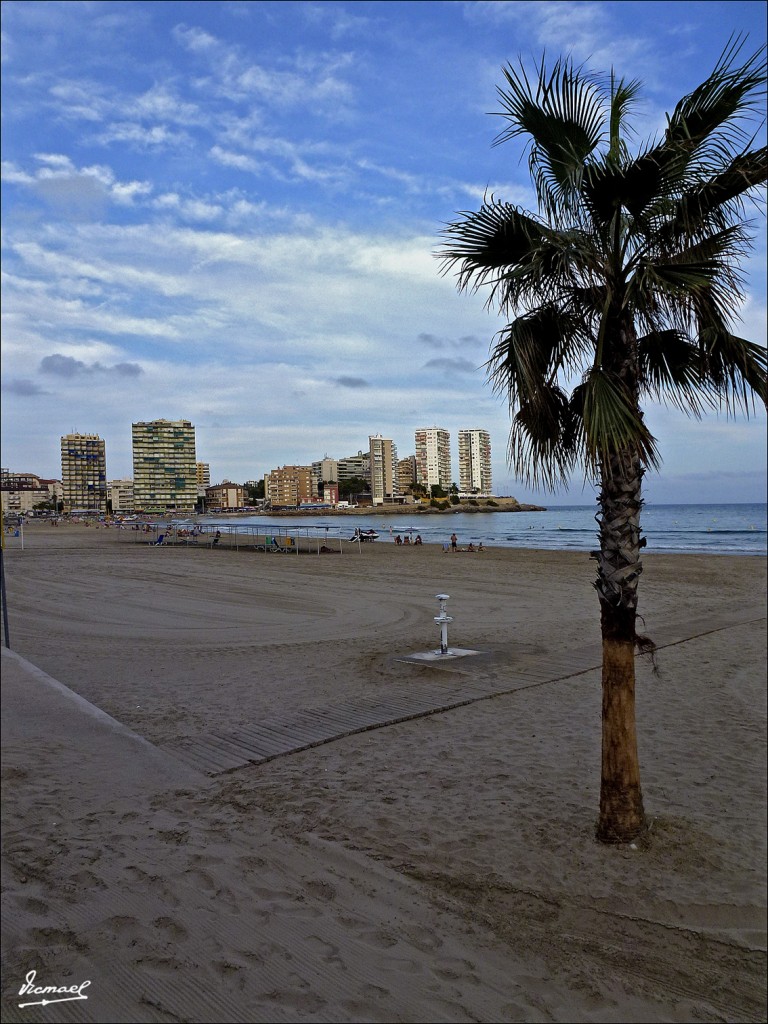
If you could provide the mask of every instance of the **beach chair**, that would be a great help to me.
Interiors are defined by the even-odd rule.
[[[151,546],[159,546],[163,545],[165,538],[165,534],[159,534],[156,540],[149,542]]]

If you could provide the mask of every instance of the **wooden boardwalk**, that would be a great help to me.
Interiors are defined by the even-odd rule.
[[[220,775],[362,732],[446,711],[483,700],[572,677],[601,667],[601,649],[598,643],[550,655],[521,659],[514,667],[514,685],[499,688],[498,682],[482,676],[482,660],[473,664],[471,658],[431,664],[442,672],[433,685],[420,684],[417,691],[412,684],[403,683],[391,688],[384,697],[370,697],[265,717],[231,732],[186,737],[164,746],[175,757],[210,776]],[[717,614],[667,625],[653,631],[653,639],[658,649],[735,626],[765,619],[764,611],[755,608],[736,613]]]

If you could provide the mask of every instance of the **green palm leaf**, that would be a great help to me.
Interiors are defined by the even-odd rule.
[[[670,404],[688,414],[700,417],[705,407],[714,408],[715,402],[711,396],[702,370],[699,347],[682,332],[675,329],[651,332],[638,340],[638,357],[643,394],[665,404]]]
[[[529,138],[531,168],[538,187],[540,199],[551,212],[557,209],[557,197],[563,198],[577,184],[582,172],[584,162],[606,136],[606,107],[596,83],[580,68],[575,67],[570,61],[558,60],[547,75],[542,61],[536,81],[531,84],[522,65],[518,71],[510,64],[502,69],[508,86],[497,90],[503,107],[502,115],[509,122],[508,127],[497,136],[496,145],[522,135]]]
[[[611,459],[614,454],[624,450],[636,453],[644,464],[657,468],[660,464],[655,439],[648,430],[634,398],[625,385],[616,375],[599,367],[593,367],[586,373],[583,381],[573,392],[573,406],[579,410],[583,425],[586,456],[593,470],[605,476],[611,474]]]

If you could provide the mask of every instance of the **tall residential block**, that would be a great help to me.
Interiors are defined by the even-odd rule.
[[[196,481],[198,488],[205,488],[211,486],[210,469],[210,465],[205,462],[196,462],[195,468],[196,474]]]
[[[397,448],[393,441],[378,435],[371,435],[369,441],[372,505],[383,505],[386,499],[393,499],[399,492]]]
[[[415,433],[415,448],[417,483],[429,489],[436,485],[447,493],[451,486],[451,468],[450,435],[448,431],[441,428],[434,427],[417,429]]]
[[[459,488],[461,493],[490,496],[492,492],[491,447],[489,431],[480,429],[461,429],[458,434],[459,476]]]
[[[79,509],[100,512],[107,512],[107,489],[105,443],[98,435],[73,433],[61,437],[62,492],[64,512],[69,512]]]
[[[194,511],[197,499],[197,490],[195,436],[195,427],[188,420],[170,421],[161,419],[132,424],[134,495],[135,508],[147,511]]]

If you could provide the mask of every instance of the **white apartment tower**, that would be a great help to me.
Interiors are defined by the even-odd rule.
[[[433,427],[415,430],[415,450],[417,483],[426,487],[428,492],[432,486],[437,485],[447,493],[450,489],[452,482],[450,444],[450,433],[442,428]]]
[[[397,466],[398,462],[396,446],[392,440],[384,438],[380,435],[369,436],[369,443],[372,505],[383,505],[386,498],[393,498],[399,493],[398,476]]]
[[[489,432],[481,429],[463,429],[458,431],[459,479],[460,493],[484,496],[492,495],[491,446]]]
[[[98,435],[73,433],[61,437],[62,494],[64,511],[69,512],[75,509],[86,509],[91,511],[106,512],[107,490],[105,448],[105,443]]]
[[[150,511],[193,511],[196,505],[198,488],[196,468],[195,427],[187,420],[171,421],[161,419],[156,421],[133,423],[132,430],[135,508]]]

